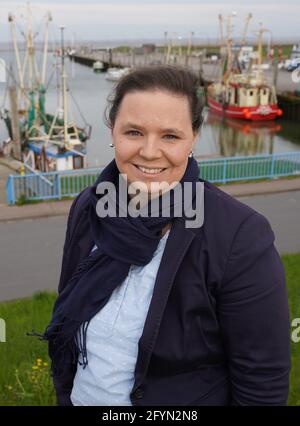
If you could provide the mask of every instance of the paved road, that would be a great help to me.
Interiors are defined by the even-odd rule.
[[[264,215],[269,220],[276,237],[275,244],[278,250],[282,254],[300,252],[300,191],[292,191],[283,193],[275,194],[252,196],[244,197],[240,197],[239,200],[253,208]]]
[[[1,237],[0,248],[0,300],[8,300],[28,296],[37,290],[56,289],[58,284],[61,262],[62,251],[66,226],[67,216],[53,217],[13,221],[0,223],[0,233]],[[279,253],[300,252],[300,190],[286,193],[252,196],[240,198],[241,201],[249,205],[266,216],[269,220],[276,236],[276,243]]]
[[[58,283],[63,244],[66,226],[67,217],[48,217],[50,218],[31,219],[0,223],[0,233],[1,237],[0,248],[0,300],[7,300],[29,296],[35,291],[48,289],[56,290]]]

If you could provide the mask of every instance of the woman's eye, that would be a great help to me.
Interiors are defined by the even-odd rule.
[[[140,132],[135,130],[130,130],[132,131],[129,131],[126,133],[134,136],[138,136],[136,135],[140,134]]]
[[[177,139],[177,136],[173,135],[169,134],[171,135],[165,135],[165,137],[169,137],[166,139]]]

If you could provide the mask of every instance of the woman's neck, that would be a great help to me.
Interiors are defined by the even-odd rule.
[[[171,228],[171,223],[168,223],[163,229],[162,227],[161,233],[161,237],[163,237],[166,232]]]

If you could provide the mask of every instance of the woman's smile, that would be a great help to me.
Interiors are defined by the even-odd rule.
[[[135,171],[139,177],[145,177],[149,179],[162,175],[163,173],[167,168],[152,167],[148,167],[137,164],[133,164]]]

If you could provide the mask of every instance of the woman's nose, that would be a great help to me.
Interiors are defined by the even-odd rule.
[[[139,151],[140,156],[141,156],[150,160],[151,159],[157,158],[161,157],[161,153],[158,141],[155,137],[148,137],[144,139],[142,147],[140,149],[140,153]]]

